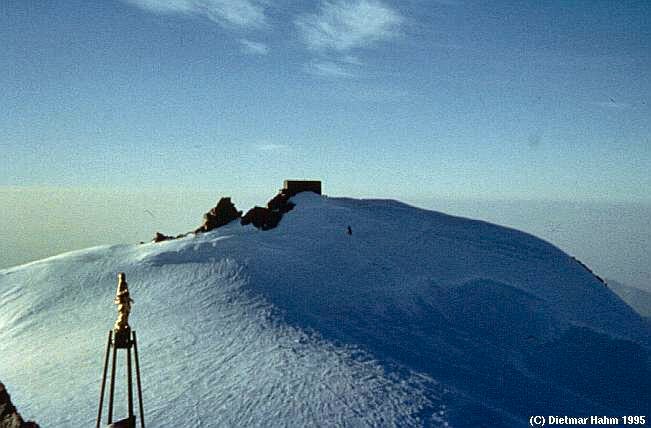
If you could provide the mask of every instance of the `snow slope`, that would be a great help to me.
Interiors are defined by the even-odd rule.
[[[521,426],[532,414],[593,415],[649,414],[651,333],[648,324],[578,263],[548,243],[516,230],[415,208],[394,201],[340,199],[301,193],[292,199],[298,206],[284,217],[277,229],[264,232],[234,223],[206,234],[155,244],[107,246],[75,252],[0,271],[0,378],[12,391],[12,397],[22,414],[46,427],[88,426],[94,423],[106,335],[115,318],[114,296],[116,272],[125,271],[134,303],[130,324],[138,333],[144,388],[145,415],[149,426]],[[118,399],[118,416],[124,412],[124,399]],[[344,233],[350,224],[353,236]]]

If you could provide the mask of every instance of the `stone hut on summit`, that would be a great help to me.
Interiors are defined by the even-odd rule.
[[[310,191],[320,195],[322,194],[321,187],[321,181],[315,180],[285,180],[283,188],[280,192],[286,194],[290,197],[294,196],[299,193],[307,191]]]
[[[288,202],[290,198],[301,192],[310,191],[321,195],[321,181],[293,180],[285,180],[283,187],[276,196],[267,202],[267,208],[272,211],[278,211],[282,213],[285,213],[291,210],[294,206],[293,204]]]

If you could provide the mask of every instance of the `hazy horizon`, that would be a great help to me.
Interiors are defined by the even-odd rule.
[[[344,0],[281,1],[251,0],[188,1],[184,0],[33,1],[3,0],[0,6],[0,88],[0,195],[1,267],[95,244],[149,240],[155,231],[174,234],[193,229],[221,195],[230,195],[241,209],[267,202],[284,178],[322,178],[326,193],[334,195],[391,198],[524,229],[549,240],[581,258],[603,276],[649,286],[649,224],[645,217],[651,198],[651,103],[647,95],[651,93],[651,2]],[[576,201],[604,201],[605,205],[576,205]],[[538,205],[530,200],[571,201]],[[549,222],[565,227],[547,228]]]
[[[186,1],[132,0],[43,2],[5,0],[0,7],[0,39],[5,50],[0,58],[0,87],[4,88],[0,118],[0,186],[92,187],[133,189],[152,188],[212,189],[218,183],[238,194],[268,192],[267,185],[292,176],[322,178],[337,194],[443,196],[493,199],[630,200],[649,201],[651,184],[651,102],[650,2],[502,2],[394,0],[323,0],[270,2],[261,0]]]
[[[188,191],[179,189],[129,191],[88,189],[52,189],[0,188],[0,215],[4,219],[0,224],[0,269],[91,246],[113,244],[130,244],[150,241],[156,230],[172,236],[192,230],[201,224],[203,213],[212,208],[221,196],[231,196],[238,209],[245,211],[255,205],[264,205],[275,193],[278,188],[271,188],[267,193],[251,193],[239,195],[233,192]],[[651,255],[647,250],[651,245],[651,204],[633,202],[492,200],[404,197],[393,195],[370,195],[366,198],[384,198],[397,199],[409,204],[454,215],[487,221],[525,231],[548,241],[587,264],[600,276],[618,281],[627,285],[651,291]],[[324,192],[334,197],[366,197],[362,195],[346,195],[329,192],[325,182]]]

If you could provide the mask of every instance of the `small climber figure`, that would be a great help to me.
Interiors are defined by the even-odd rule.
[[[348,225],[347,228],[347,233],[348,235],[352,235],[352,229],[350,225]]]
[[[118,273],[118,285],[114,302],[117,306],[118,316],[114,326],[114,332],[129,330],[128,319],[131,309],[131,304],[133,301],[130,297],[128,287],[124,273]]]

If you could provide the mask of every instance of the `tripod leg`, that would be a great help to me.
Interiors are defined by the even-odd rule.
[[[128,396],[128,415],[130,423],[133,417],[133,393],[132,376],[131,353],[131,348],[130,346],[126,348],[127,362],[127,374]]]
[[[141,383],[139,364],[137,345],[136,334],[135,330],[132,332],[133,338],[134,352],[136,373],[136,377],[138,393],[139,408],[140,416],[140,422],[141,428],[145,428],[144,415],[142,396]]]
[[[101,418],[102,412],[103,402],[105,391],[106,378],[110,351],[112,335],[112,329],[108,335],[108,340],[106,348],[102,379],[100,395],[99,406],[97,420],[96,424],[96,428],[100,428]]]
[[[111,424],[113,415],[113,406],[115,383],[116,361],[117,347],[113,345],[112,364],[110,383],[109,399],[108,418],[108,423]]]

